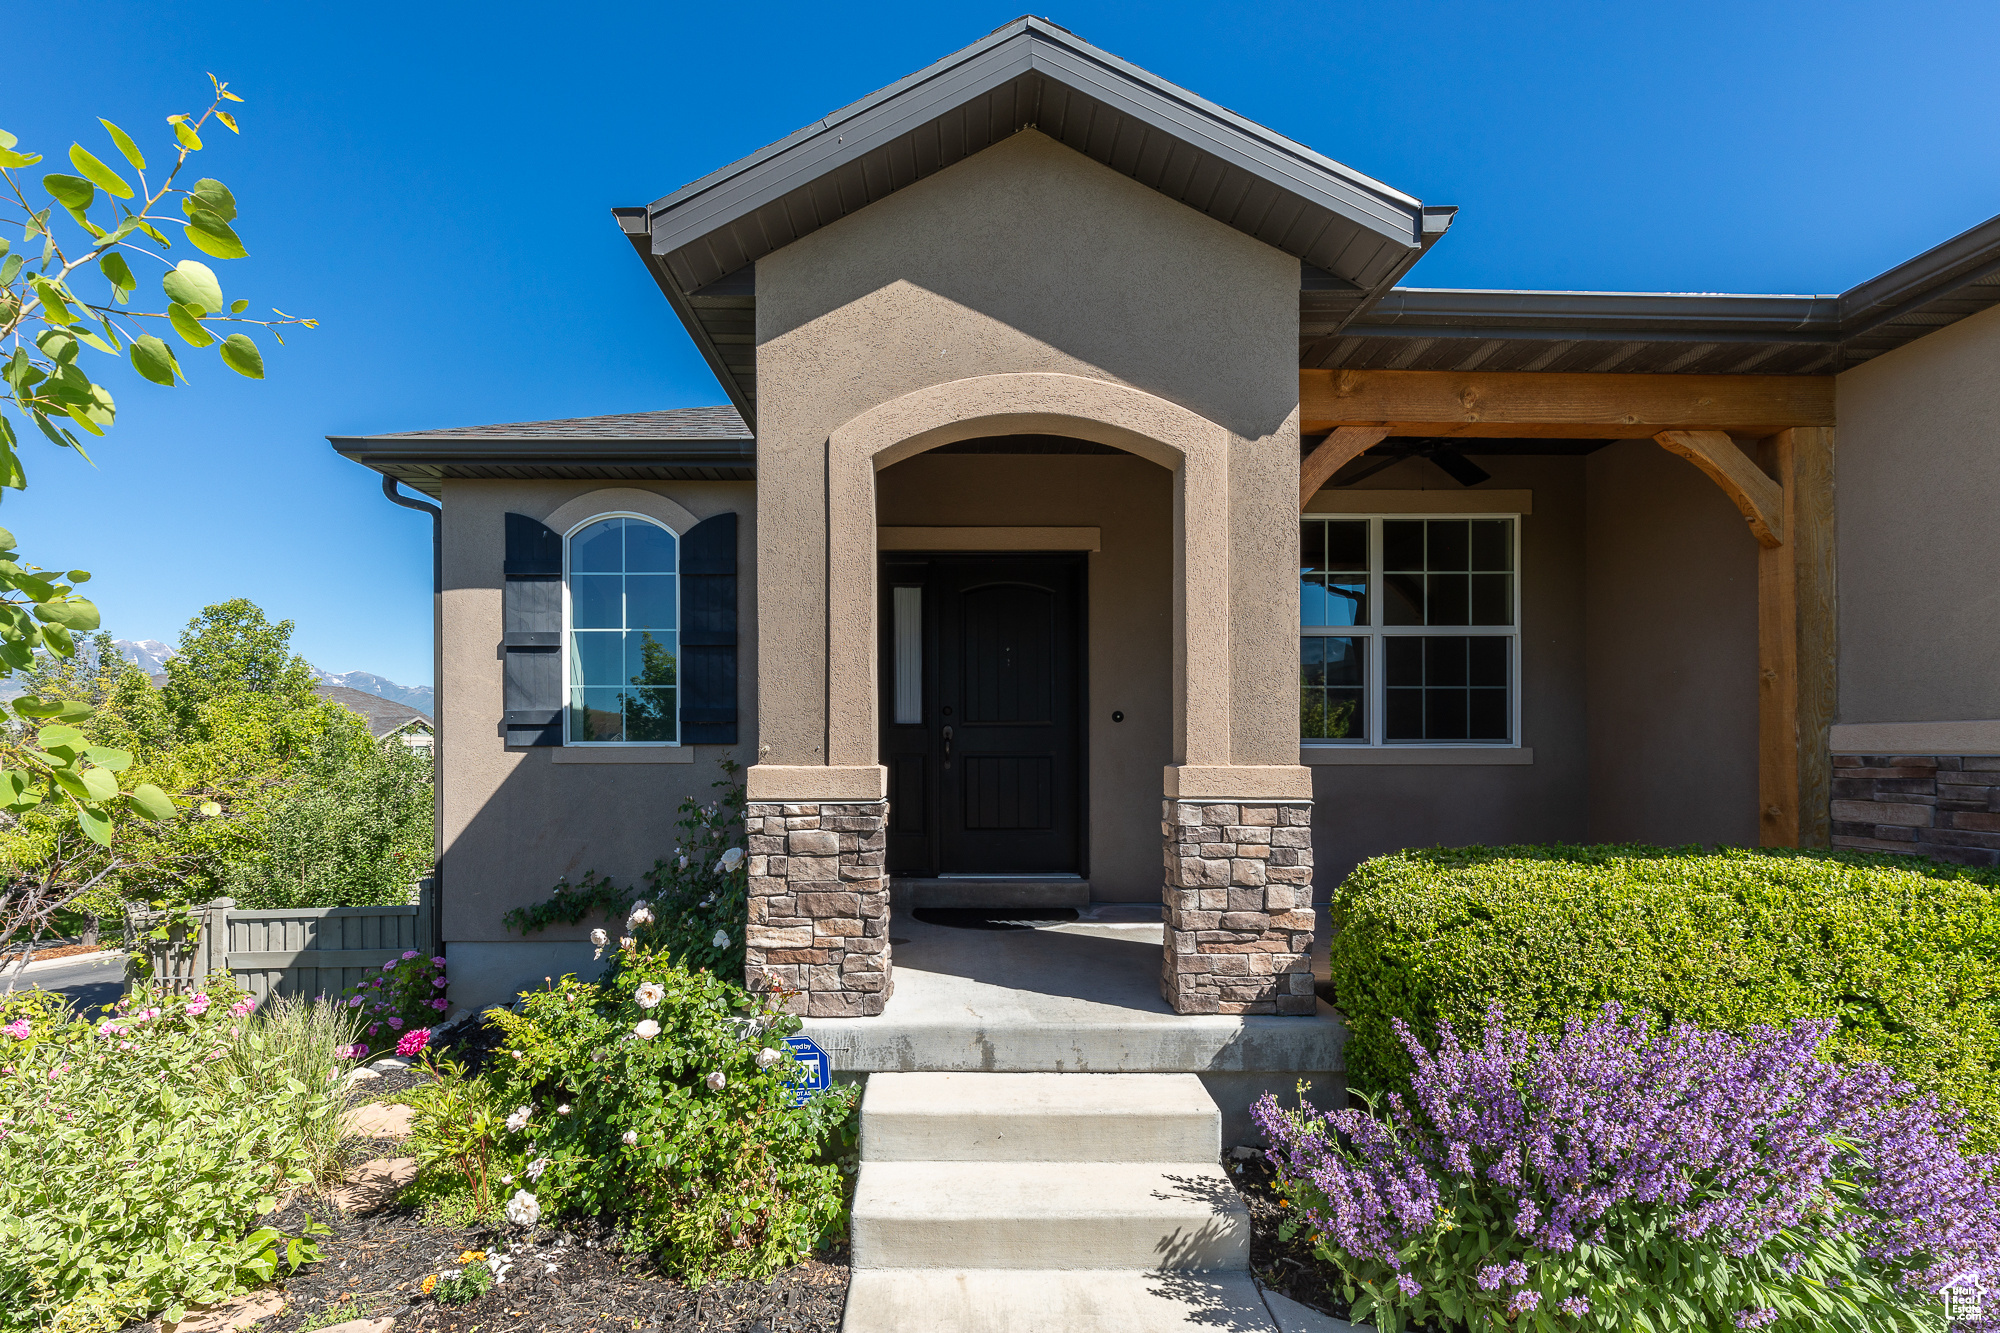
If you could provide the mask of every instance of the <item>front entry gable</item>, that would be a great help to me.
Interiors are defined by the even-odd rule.
[[[927,68],[645,207],[614,210],[628,236],[746,419],[755,420],[755,261],[1025,129],[1032,129],[1195,210],[1300,260],[1320,319],[1339,327],[1387,291],[1444,231],[1453,210],[1422,205],[1419,201],[1119,59],[1042,20],[1023,17]]]

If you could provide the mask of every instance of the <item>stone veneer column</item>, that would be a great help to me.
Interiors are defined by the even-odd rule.
[[[1199,802],[1169,799],[1164,802],[1165,876],[1165,942],[1161,980],[1162,995],[1178,1014],[1312,1014],[1317,1012],[1310,958],[1314,932],[1310,801]]]
[[[746,983],[751,989],[794,991],[787,1008],[808,1017],[854,1017],[880,1014],[893,988],[889,934],[889,894],[885,868],[887,802],[752,802],[747,807],[748,911]]]

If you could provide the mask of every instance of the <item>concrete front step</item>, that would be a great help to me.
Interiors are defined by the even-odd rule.
[[[1120,1333],[1183,1333],[1191,1327],[1209,1333],[1274,1333],[1277,1327],[1247,1272],[1188,1272],[968,1270],[856,1270],[852,1274],[842,1333],[1085,1333],[1090,1330],[1116,1330]]]
[[[1247,1269],[1251,1229],[1247,1209],[1219,1164],[1176,1163],[867,1161],[859,1173],[852,1213],[852,1256],[854,1269]]]
[[[1185,1163],[1213,1166],[1220,1154],[1220,1112],[1198,1076],[1191,1074],[883,1073],[870,1077],[861,1109],[861,1148],[865,1162],[922,1161]]]

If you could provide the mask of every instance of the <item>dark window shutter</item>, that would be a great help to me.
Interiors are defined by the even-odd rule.
[[[735,744],[737,740],[737,515],[732,512],[712,516],[681,536],[680,557],[682,614],[680,677],[681,744]]]
[[[520,513],[505,514],[506,535],[503,597],[504,709],[506,744],[513,746],[558,746],[563,744],[562,631],[562,542],[559,535],[539,521]]]

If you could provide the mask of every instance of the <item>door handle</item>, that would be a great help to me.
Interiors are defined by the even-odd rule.
[[[948,766],[951,758],[951,749],[953,737],[953,729],[949,724],[942,728],[941,737],[943,744],[943,763]]]

